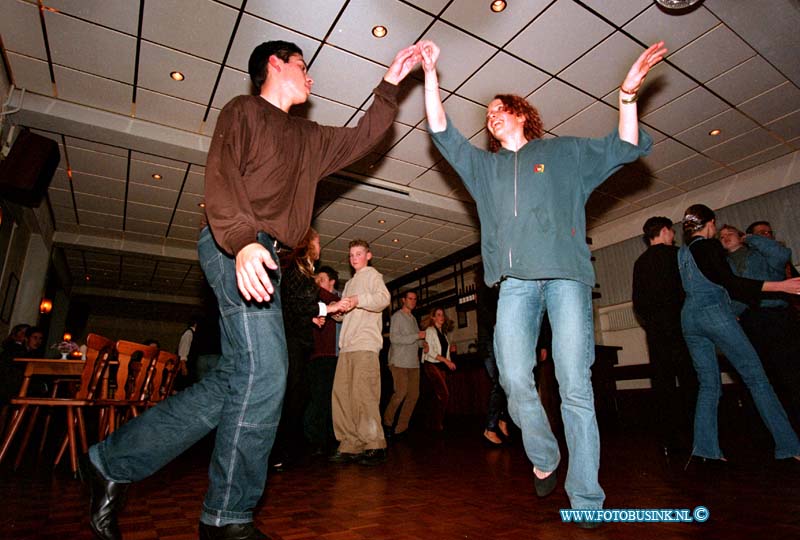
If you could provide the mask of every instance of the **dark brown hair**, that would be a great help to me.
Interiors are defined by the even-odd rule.
[[[519,96],[511,94],[498,94],[493,98],[500,100],[508,113],[515,115],[519,115],[525,117],[524,128],[524,135],[527,141],[541,138],[544,132],[542,120],[537,109],[530,104],[527,100]],[[494,153],[498,151],[501,147],[500,141],[489,132],[489,150]]]

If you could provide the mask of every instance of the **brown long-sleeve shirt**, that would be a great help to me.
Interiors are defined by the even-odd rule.
[[[206,220],[217,243],[227,252],[235,256],[241,248],[256,241],[257,232],[264,231],[287,246],[295,246],[307,231],[311,219],[316,186],[320,179],[352,163],[365,155],[386,133],[396,115],[398,87],[382,80],[374,91],[374,100],[368,111],[353,128],[323,126],[308,120],[291,116],[259,96],[239,96],[230,101],[220,113],[208,153],[205,177],[205,204]]]

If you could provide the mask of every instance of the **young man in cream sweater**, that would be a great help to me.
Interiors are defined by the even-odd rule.
[[[382,332],[382,311],[390,304],[390,295],[379,272],[368,265],[372,257],[368,243],[363,240],[353,240],[349,246],[349,259],[355,273],[345,286],[343,296],[350,302],[351,310],[345,315],[339,338],[340,351],[334,381],[332,399],[334,432],[340,444],[338,450],[330,459],[336,463],[357,462],[366,465],[374,465],[386,461],[386,443],[383,432],[379,407],[381,385],[379,355],[383,343]]]

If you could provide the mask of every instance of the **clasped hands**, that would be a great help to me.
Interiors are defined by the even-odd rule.
[[[334,320],[340,321],[343,314],[348,312],[358,306],[358,299],[357,295],[343,298],[338,301],[327,304],[327,314],[333,316]],[[312,322],[320,328],[326,323],[326,316],[319,316],[312,318]]]

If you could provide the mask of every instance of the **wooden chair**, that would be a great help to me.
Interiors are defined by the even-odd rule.
[[[145,397],[146,406],[152,406],[165,399],[170,395],[172,387],[179,371],[179,359],[177,355],[166,351],[161,350],[156,360],[152,365],[151,373],[145,385],[146,390]]]
[[[146,392],[145,382],[158,355],[158,349],[154,346],[149,346],[129,341],[121,340],[116,343],[116,352],[118,364],[115,380],[116,385],[114,390],[105,398],[95,399],[92,404],[101,408],[100,419],[99,438],[102,439],[114,431],[129,417],[139,416],[137,406],[145,400]]]
[[[89,405],[97,393],[109,361],[114,356],[114,342],[96,334],[90,334],[87,338],[87,358],[83,365],[78,392],[72,397],[67,398],[49,397],[29,397],[25,395],[30,378],[34,372],[35,361],[30,362],[26,367],[25,376],[19,396],[11,399],[11,405],[15,408],[10,426],[0,449],[0,463],[8,451],[12,441],[19,429],[27,411],[32,408],[34,412],[19,450],[15,465],[16,469],[19,465],[26,448],[39,407],[62,407],[66,413],[66,430],[65,447],[69,447],[72,472],[77,473],[77,453],[75,428],[77,424],[82,451],[87,452],[88,446],[82,408]]]

